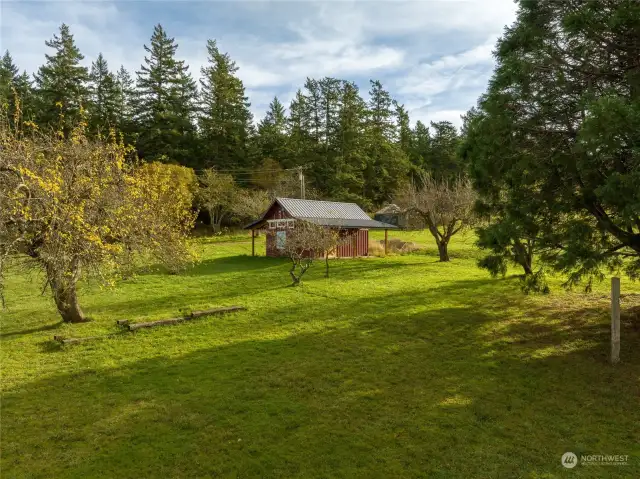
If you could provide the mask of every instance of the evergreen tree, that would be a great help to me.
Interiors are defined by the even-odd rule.
[[[3,104],[8,104],[13,95],[12,91],[16,77],[18,76],[18,67],[13,63],[13,59],[7,49],[0,62],[0,98]]]
[[[137,145],[140,156],[150,160],[172,161],[185,165],[193,166],[196,153],[195,148],[194,103],[197,93],[195,83],[188,72],[188,66],[175,58],[178,46],[173,38],[168,37],[162,26],[158,24],[154,29],[149,46],[145,45],[144,49],[149,54],[145,58],[145,63],[137,73],[137,96],[134,107],[136,126],[139,131]]]
[[[30,79],[26,72],[19,74],[19,69],[14,63],[8,49],[0,60],[0,109],[5,108],[12,122],[16,107],[16,94],[19,100],[22,112],[22,116],[26,119],[31,119],[33,112],[33,102],[32,87]]]
[[[377,206],[391,199],[400,182],[408,174],[409,166],[407,156],[397,143],[397,128],[394,121],[395,115],[393,108],[393,101],[388,92],[384,89],[379,81],[371,81],[367,130],[367,155],[370,159],[366,167],[365,176],[364,195],[369,198],[373,205]]]
[[[323,113],[321,92],[319,82],[311,78],[307,78],[304,85],[304,89],[306,90],[304,106],[306,107],[304,113],[307,119],[310,130],[309,130],[316,144],[319,144],[321,140],[323,129]]]
[[[119,131],[123,132],[128,142],[135,143],[134,118],[135,111],[134,107],[135,103],[135,89],[134,82],[129,73],[122,65],[116,74],[116,85],[118,93],[117,97],[116,114],[117,122]]]
[[[14,78],[14,81],[13,85],[21,104],[22,115],[25,120],[33,120],[35,113],[35,101],[32,80],[26,71],[23,71],[23,73]],[[15,97],[13,97],[9,103],[9,108],[15,111]]]
[[[429,153],[425,160],[423,167],[437,181],[447,181],[466,175],[466,169],[458,152],[460,141],[458,133],[454,125],[446,120],[439,122],[431,122],[431,129]]]
[[[289,111],[289,115],[287,119],[287,129],[289,148],[289,162],[285,166],[289,168],[303,165],[307,159],[307,153],[312,147],[312,140],[310,132],[309,118],[307,114],[308,110],[307,103],[307,99],[299,88],[290,104]]]
[[[337,137],[339,126],[339,113],[342,90],[342,82],[334,78],[326,77],[317,82],[320,95],[320,106],[322,110],[322,121],[320,122],[321,132],[321,140],[325,145],[325,152],[328,153],[333,146],[337,143]]]
[[[203,143],[204,165],[219,168],[226,168],[249,167],[253,161],[249,140],[252,132],[252,115],[249,109],[250,105],[246,96],[243,83],[236,75],[238,68],[228,54],[220,52],[214,40],[209,40],[207,45],[208,55],[208,65],[202,68],[202,79],[200,80],[202,89],[201,106],[201,113],[199,121]]]
[[[640,9],[637,2],[565,2],[557,0],[520,1],[516,23],[506,31],[496,47],[497,66],[488,88],[470,122],[463,151],[471,161],[473,179],[482,201],[490,210],[502,208],[521,226],[534,219],[538,229],[534,238],[544,254],[540,256],[546,263],[569,275],[569,284],[584,280],[603,278],[603,267],[625,268],[632,277],[640,276],[640,162],[640,71],[638,67],[638,33],[640,29]],[[523,227],[518,230],[530,235],[530,229]]]
[[[341,94],[341,104],[338,117],[338,126],[336,152],[336,156],[334,160],[334,170],[330,184],[330,197],[345,201],[354,201],[365,207],[370,207],[372,202],[362,193],[365,185],[364,173],[370,160],[366,151],[366,137],[367,107],[365,101],[361,98],[357,86],[350,82],[343,82]]]
[[[279,165],[283,165],[287,163],[288,156],[287,145],[287,120],[284,106],[282,104],[276,96],[270,104],[264,119],[258,124],[258,137],[259,153],[262,159],[270,158],[275,161]]]
[[[409,157],[411,156],[413,148],[413,133],[410,126],[410,120],[409,115],[404,105],[394,102],[395,106],[395,110],[398,132],[397,143],[401,150]]]
[[[388,91],[383,88],[381,82],[372,80],[370,81],[371,87],[369,92],[370,98],[369,102],[370,118],[370,127],[373,134],[380,138],[384,138],[390,141],[395,141],[397,136],[396,125],[394,121],[395,115],[393,107],[393,101]]]
[[[109,128],[119,128],[118,114],[118,110],[120,99],[120,91],[117,81],[113,74],[109,71],[107,62],[101,52],[96,60],[92,64],[90,75],[90,88],[91,100],[89,106],[89,119],[90,131],[95,133],[99,132],[103,134],[107,133]]]
[[[417,182],[421,176],[420,172],[426,172],[428,169],[428,164],[431,147],[431,139],[429,129],[422,121],[418,120],[412,132],[412,145],[409,157],[411,164],[411,176]]]
[[[314,184],[323,191],[331,191],[331,183],[335,182],[335,163],[338,144],[339,114],[341,98],[341,88],[342,82],[334,78],[326,77],[318,81],[310,80],[311,89],[309,93],[310,105],[314,106],[311,117],[314,127],[314,136],[317,130],[317,144],[315,150],[316,154],[311,156],[312,163],[309,167],[309,173]]]
[[[80,109],[87,104],[89,93],[88,83],[89,75],[87,68],[79,64],[84,58],[75,44],[73,37],[67,25],[62,24],[58,35],[54,35],[53,39],[44,43],[55,51],[53,55],[46,54],[46,64],[40,67],[35,77],[35,85],[37,96],[37,110],[36,115],[40,125],[57,125],[60,119],[60,114],[64,114],[63,127],[67,134],[70,127],[79,120]]]

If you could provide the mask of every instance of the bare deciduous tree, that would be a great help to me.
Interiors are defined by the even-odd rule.
[[[337,230],[302,221],[296,221],[294,228],[286,231],[283,248],[284,253],[291,261],[291,268],[289,272],[292,279],[292,286],[300,285],[303,276],[316,258],[325,258],[325,276],[329,277],[329,256],[334,249],[340,244],[341,240]]]
[[[438,182],[429,175],[422,174],[418,185],[414,183],[406,184],[398,193],[396,202],[407,210],[415,212],[423,218],[429,230],[435,239],[437,244],[440,261],[449,261],[448,246],[451,237],[462,230],[472,225],[474,219],[473,206],[475,199],[475,193],[468,179],[460,178],[455,180]]]

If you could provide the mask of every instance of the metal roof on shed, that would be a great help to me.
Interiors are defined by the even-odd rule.
[[[326,201],[307,200],[286,198],[276,198],[282,207],[292,216],[298,218],[326,218],[351,220],[355,219],[364,220],[370,220],[370,218],[356,203],[346,203]]]
[[[261,217],[261,218],[244,227],[249,229],[259,224],[265,220],[266,215],[273,206],[273,204],[278,203],[294,218],[323,226],[332,226],[346,228],[396,229],[396,226],[371,219],[356,203],[348,203],[325,201],[284,198],[276,198],[274,202]]]

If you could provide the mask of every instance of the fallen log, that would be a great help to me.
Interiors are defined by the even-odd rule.
[[[139,329],[171,324],[177,323],[208,315],[221,314],[238,311],[246,310],[246,308],[241,306],[232,306],[228,307],[222,307],[199,311],[194,311],[187,315],[180,317],[166,319],[140,323],[119,322],[119,324],[129,329],[129,331],[133,331]]]
[[[54,340],[57,341],[63,345],[79,343],[92,340],[101,339],[108,337],[114,336],[116,334],[105,334],[107,335],[93,336],[89,337],[73,338],[66,338],[62,336],[54,336]]]

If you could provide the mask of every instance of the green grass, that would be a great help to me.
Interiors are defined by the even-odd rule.
[[[9,310],[1,313],[2,406],[2,478],[364,477],[510,478],[515,477],[640,477],[640,326],[633,314],[623,316],[621,365],[608,365],[607,284],[600,285],[593,294],[564,293],[553,279],[551,296],[522,296],[516,278],[492,279],[476,268],[472,237],[457,238],[451,246],[452,263],[440,264],[430,238],[423,233],[392,234],[427,246],[421,254],[332,261],[330,278],[324,279],[321,264],[312,267],[302,288],[289,288],[286,260],[250,256],[250,238],[238,234],[226,243],[219,238],[196,240],[202,261],[183,274],[174,276],[150,269],[110,290],[84,284],[81,303],[93,322],[77,325],[60,324],[49,296],[39,296],[39,278],[11,275],[7,290]],[[77,337],[116,332],[116,319],[142,320],[175,316],[180,310],[244,304],[249,311],[132,333],[61,348],[51,340],[54,334]],[[629,466],[581,466],[569,471],[560,466],[560,456],[568,450],[579,454],[629,454]],[[626,295],[623,310],[640,303],[640,295]],[[624,293],[640,293],[639,285],[623,280]],[[257,250],[265,252],[262,237]]]

